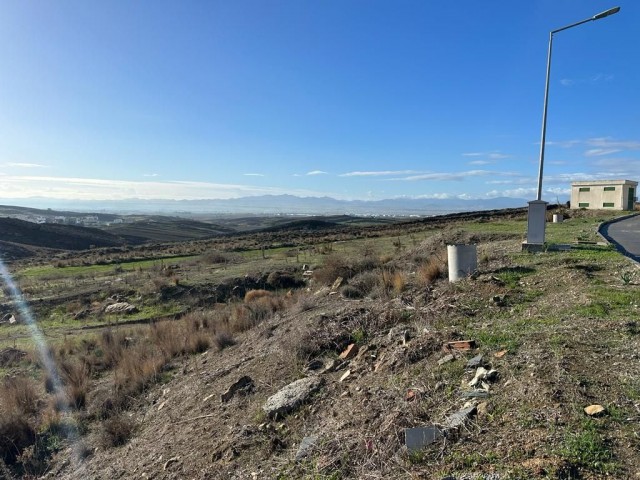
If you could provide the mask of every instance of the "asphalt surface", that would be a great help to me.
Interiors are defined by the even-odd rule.
[[[638,262],[640,262],[640,214],[635,216],[609,224],[603,227],[602,232],[608,239],[614,242],[623,253]]]

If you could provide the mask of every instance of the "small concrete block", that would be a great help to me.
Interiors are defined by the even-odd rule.
[[[427,427],[407,428],[405,430],[405,445],[410,452],[420,451],[423,447],[436,442],[444,438],[443,432],[438,428],[434,426]]]

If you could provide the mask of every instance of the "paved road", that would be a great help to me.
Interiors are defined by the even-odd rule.
[[[618,248],[628,256],[632,258],[636,261],[640,262],[640,214],[636,216],[607,225],[602,229],[602,233],[610,240],[617,244]]]

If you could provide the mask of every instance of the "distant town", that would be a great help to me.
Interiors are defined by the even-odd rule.
[[[107,219],[102,219],[97,215],[79,215],[75,216],[71,215],[52,215],[30,214],[27,213],[23,214],[10,214],[5,216],[7,217],[39,224],[55,224],[74,225],[88,227],[100,227],[118,224],[126,223],[125,218],[111,218],[111,216]]]

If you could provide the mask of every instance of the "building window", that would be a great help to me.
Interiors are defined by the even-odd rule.
[[[580,187],[579,190],[579,192],[588,192],[590,191],[590,187]]]
[[[604,202],[603,205],[603,207],[607,208],[611,208],[615,206],[616,205],[612,202]]]
[[[611,186],[609,187],[604,187],[604,191],[615,191],[615,189],[616,187]]]
[[[579,208],[587,208],[589,207],[589,203],[580,203],[578,204]]]

